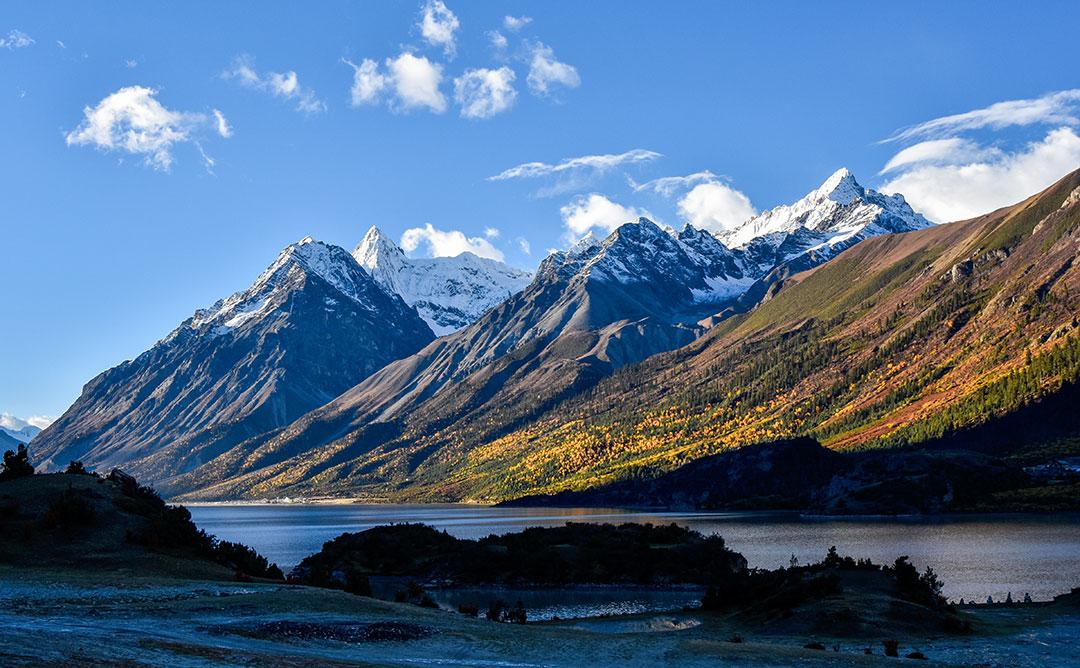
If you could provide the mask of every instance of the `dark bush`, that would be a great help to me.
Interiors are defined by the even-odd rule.
[[[33,475],[35,471],[33,465],[30,463],[28,451],[26,445],[20,444],[16,451],[6,451],[3,456],[3,463],[0,469],[0,482]]]
[[[506,623],[510,623],[525,624],[527,620],[527,612],[522,602],[519,601],[511,608],[504,600],[498,599],[490,603],[486,616],[488,620]]]
[[[247,575],[259,578],[279,580],[283,580],[284,576],[276,564],[270,564],[267,559],[248,546],[228,541],[216,541],[214,548],[214,556],[215,560],[236,570]]]
[[[486,618],[491,621],[501,622],[509,605],[506,602],[500,599],[496,599],[490,603],[486,614]]]
[[[472,604],[460,604],[458,607],[458,611],[459,613],[473,617],[479,617],[479,606]]]
[[[899,641],[891,639],[887,640],[883,640],[882,643],[884,647],[884,654],[888,657],[899,657],[898,653]]]
[[[87,499],[85,495],[68,487],[51,501],[42,521],[42,525],[49,529],[57,528],[72,529],[85,528],[93,525],[96,521],[96,513],[92,502]]]
[[[438,605],[430,595],[424,593],[421,597],[417,605],[424,608],[438,609],[440,607]]]
[[[280,569],[250,547],[227,541],[220,541],[199,528],[192,522],[190,512],[182,506],[169,506],[151,487],[139,485],[136,479],[115,468],[106,479],[119,486],[123,496],[117,503],[123,510],[143,517],[147,520],[141,528],[128,531],[127,541],[153,550],[179,552],[210,560],[233,569],[240,579],[251,577],[278,580],[283,580],[284,576]]]
[[[893,576],[896,582],[898,595],[906,600],[937,609],[947,607],[947,600],[940,594],[944,585],[929,566],[921,576],[915,567],[908,560],[907,556],[897,557],[893,569],[887,569]]]
[[[72,460],[64,472],[66,474],[89,475],[95,475],[85,467],[82,462],[77,460]]]

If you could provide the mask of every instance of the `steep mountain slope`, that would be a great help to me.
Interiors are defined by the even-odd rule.
[[[596,331],[564,328],[557,338],[540,340],[541,318],[527,328],[498,330],[496,320],[514,323],[523,310],[511,300],[473,326],[381,371],[334,402],[284,429],[264,450],[266,457],[238,480],[204,491],[208,496],[238,494],[354,493],[372,490],[399,498],[496,499],[585,488],[620,479],[654,475],[700,457],[745,444],[808,433],[834,448],[869,448],[922,443],[960,431],[1049,396],[1080,379],[1080,270],[1074,266],[1080,242],[1080,171],[1029,200],[973,220],[865,240],[826,264],[790,277],[782,289],[750,313],[731,316],[685,347],[632,364],[634,357],[623,358],[613,376],[588,383],[581,382],[590,361],[602,359],[592,347],[605,338]],[[677,283],[694,299],[685,264],[667,265],[664,253],[611,259],[591,245],[578,255],[550,259],[521,299],[540,300],[545,277],[567,272],[566,284],[548,298],[559,323],[580,322],[599,315],[598,305],[677,304]],[[590,300],[613,277],[629,266],[656,268],[660,274],[634,292],[618,291]],[[474,348],[467,343],[494,331],[525,333]],[[624,227],[603,246],[620,249],[631,230]],[[556,308],[566,294],[576,294],[572,310]],[[570,352],[565,356],[537,355],[537,350]],[[500,355],[475,356],[478,350],[506,352]],[[607,335],[606,356],[611,359],[613,339]],[[1047,444],[1022,443],[1004,447],[1042,447]]]
[[[307,239],[286,247],[251,287],[194,314],[144,354],[107,371],[90,381],[77,401],[34,441],[33,457],[47,467],[61,467],[74,458],[101,469],[117,465],[167,489],[166,478],[200,465],[236,444],[282,426],[331,399],[392,360],[411,354],[433,339],[433,334],[412,308],[380,287],[344,249]]]
[[[531,281],[532,275],[495,260],[479,257],[472,253],[466,252],[454,257],[410,258],[389,238],[373,225],[351,254],[384,287],[415,308],[438,336],[456,331],[473,322],[490,309],[525,288]]]
[[[738,258],[746,274],[757,279],[743,288],[735,307],[739,311],[748,311],[780,290],[791,276],[820,265],[862,240],[874,236],[924,229],[933,225],[908,205],[902,195],[886,196],[861,186],[848,169],[842,168],[834,173],[820,186],[793,204],[780,206],[756,216],[734,229],[718,235],[719,240],[732,249],[729,253]]]
[[[17,448],[23,442],[10,435],[4,431],[0,431],[0,451],[13,450]]]
[[[437,340],[413,356],[391,364],[334,401],[291,425],[253,454],[239,450],[182,480],[181,487],[196,489],[209,480],[228,481],[199,493],[212,496],[254,494],[302,479],[306,489],[323,488],[331,478],[335,485],[381,484],[389,478],[405,478],[413,466],[457,437],[435,445],[442,429],[490,435],[532,418],[622,366],[690,342],[706,330],[697,321],[718,311],[738,290],[731,285],[749,283],[728,249],[689,227],[678,240],[646,219],[621,226],[601,243],[589,238],[568,251],[555,253],[544,260],[532,284],[463,330]]]
[[[1061,423],[1073,431],[1047,430],[1040,422],[1061,414],[1059,395],[1073,393],[1080,374],[1080,271],[1076,262],[1080,240],[1080,171],[1024,202],[971,220],[913,232],[867,239],[825,265],[793,277],[782,291],[749,314],[733,316],[690,345],[617,372],[586,395],[563,404],[533,424],[477,446],[453,464],[412,483],[424,494],[506,499],[529,493],[582,489],[621,479],[650,477],[700,457],[746,444],[807,433],[836,449],[871,448],[924,444],[928,447],[993,445],[993,451],[1034,465],[1047,458],[1080,454],[1076,420]],[[1001,438],[965,437],[972,429],[1037,404],[1047,406],[1025,429],[1004,431]]]

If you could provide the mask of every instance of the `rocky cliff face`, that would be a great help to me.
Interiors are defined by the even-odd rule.
[[[81,396],[61,417],[35,439],[33,456],[47,467],[58,468],[77,458],[94,467],[122,466],[146,480],[167,488],[167,479],[212,460],[224,450],[282,426],[326,402],[394,359],[410,354],[434,338],[432,332],[411,307],[379,286],[345,250],[306,238],[287,247],[251,287],[194,314],[145,353],[99,375],[86,385]]]

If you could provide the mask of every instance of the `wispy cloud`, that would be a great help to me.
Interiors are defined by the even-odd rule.
[[[679,190],[691,187],[697,184],[720,181],[718,177],[708,169],[685,176],[674,176],[662,177],[642,183],[638,183],[632,179],[628,179],[633,191],[638,192],[650,190],[666,197],[670,197]]]
[[[1071,128],[1063,127],[1051,131],[1040,141],[1030,143],[1012,152],[997,151],[987,159],[972,161],[957,160],[952,164],[941,156],[935,164],[920,163],[883,185],[880,190],[887,193],[902,193],[912,206],[936,222],[946,222],[970,218],[1019,201],[1047,187],[1064,175],[1080,166],[1080,138]]]
[[[552,48],[539,42],[530,45],[529,70],[526,81],[531,92],[539,96],[550,96],[562,88],[576,88],[582,83],[576,67],[556,59]]]
[[[13,29],[5,36],[0,36],[0,48],[11,50],[26,48],[36,43],[34,39],[27,34],[17,29]]]
[[[424,57],[405,52],[394,58],[388,58],[383,69],[373,59],[365,59],[358,65],[348,60],[342,61],[354,69],[354,78],[351,90],[351,101],[353,106],[376,105],[386,100],[392,110],[403,112],[419,109],[427,109],[435,113],[444,113],[447,108],[447,101],[440,88],[443,77],[443,67]]]
[[[442,230],[435,228],[429,223],[422,227],[406,229],[400,240],[401,247],[407,252],[414,252],[424,246],[428,255],[434,257],[453,257],[465,252],[470,252],[479,256],[500,261],[504,261],[504,254],[483,237],[469,237],[460,230]]]
[[[959,163],[1001,158],[1005,154],[997,147],[984,147],[969,139],[956,137],[945,139],[929,140],[915,144],[896,153],[880,171],[879,175],[899,170],[915,165]]]
[[[556,163],[530,162],[517,165],[487,179],[491,181],[497,181],[522,178],[536,178],[578,171],[591,171],[604,172],[623,165],[652,161],[663,156],[658,152],[642,149],[634,149],[620,154],[597,154],[568,158]]]
[[[216,126],[217,131],[220,136],[224,138],[230,138],[232,135],[232,129],[227,120],[221,111],[217,109],[213,109],[212,112]]]
[[[506,30],[513,32],[517,32],[518,31],[528,24],[532,22],[532,18],[528,16],[524,16],[517,17],[508,15],[504,17],[503,24]]]
[[[470,69],[454,80],[455,100],[459,106],[461,117],[473,119],[486,119],[510,109],[518,93],[513,86],[516,75],[508,66],[495,69]]]
[[[84,107],[84,120],[64,137],[68,146],[91,146],[107,152],[118,151],[142,157],[146,165],[162,171],[168,171],[174,162],[173,147],[179,143],[197,142],[197,132],[209,122],[206,114],[169,110],[156,99],[157,91],[143,86],[133,86],[120,89],[102,99],[97,105]]]
[[[487,35],[492,47],[500,57],[505,57],[505,52],[509,44],[507,37],[497,30],[488,31]]]
[[[254,59],[249,56],[240,56],[235,59],[231,67],[222,73],[223,78],[237,81],[245,87],[266,92],[277,97],[295,102],[297,110],[307,114],[316,114],[326,110],[326,104],[317,97],[314,91],[300,84],[296,71],[276,72],[270,71],[262,75],[254,67]]]
[[[418,26],[425,41],[431,45],[443,49],[445,55],[449,58],[453,58],[456,52],[456,45],[455,32],[460,28],[460,22],[456,15],[450,10],[442,0],[428,0],[422,7],[420,21]]]
[[[1048,186],[1066,173],[1080,166],[1080,141],[1074,129],[1080,122],[1080,88],[1049,93],[1033,99],[1003,101],[984,108],[938,118],[897,131],[883,142],[912,143],[890,157],[878,174],[892,176],[880,189],[885,192],[903,194],[913,207],[938,223],[972,217],[1017,201]],[[1043,126],[1048,128],[1043,139],[1031,141],[1008,128]]]
[[[1000,129],[1011,126],[1027,126],[1039,124],[1056,125],[1077,125],[1080,121],[1077,117],[1077,108],[1080,104],[1080,89],[1070,89],[1047,94],[1037,98],[1003,101],[984,108],[936,118],[898,131],[882,142],[893,142],[927,138],[939,138],[961,132],[985,128]]]

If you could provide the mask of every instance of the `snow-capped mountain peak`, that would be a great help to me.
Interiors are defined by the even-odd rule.
[[[374,310],[370,290],[379,290],[348,252],[339,247],[315,240],[307,236],[283,249],[273,263],[261,273],[250,287],[219,301],[209,308],[198,310],[184,325],[195,330],[212,323],[215,333],[221,334],[272,312],[280,306],[289,290],[301,284],[305,278],[313,276],[330,285],[339,294],[367,310]]]
[[[849,204],[853,200],[863,196],[865,192],[862,186],[858,183],[850,170],[846,166],[833,173],[817,190],[818,199],[829,199],[843,205]]]
[[[9,413],[0,413],[0,431],[6,434],[21,443],[28,443],[53,420],[41,416],[37,416],[26,419],[19,418]]]
[[[351,255],[382,286],[414,307],[437,335],[445,335],[470,324],[491,308],[523,289],[533,279],[531,274],[497,261],[466,252],[453,257],[411,258],[383,232],[373,225]]]
[[[719,235],[720,240],[732,248],[741,248],[762,237],[775,247],[782,245],[789,235],[797,233],[801,236],[814,237],[814,243],[806,244],[795,255],[820,245],[830,246],[851,240],[864,231],[874,234],[909,231],[927,227],[932,224],[921,215],[912,210],[902,198],[886,196],[861,186],[849,169],[843,168],[835,172],[820,186],[792,204],[779,206],[754,217],[734,229]]]

